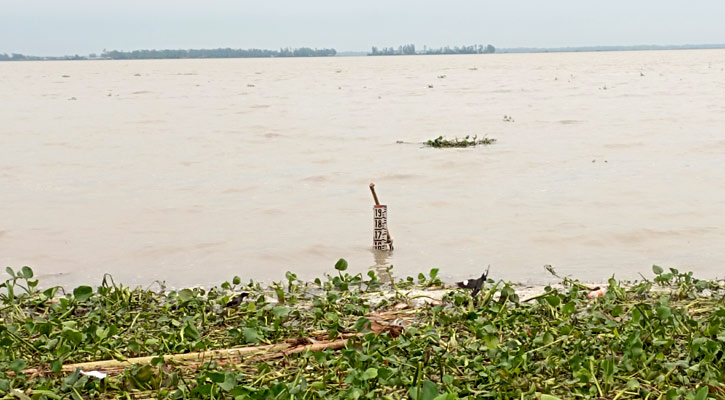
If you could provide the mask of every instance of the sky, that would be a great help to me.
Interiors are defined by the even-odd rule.
[[[334,48],[339,51],[369,51],[372,46],[387,47],[413,43],[419,48],[479,44],[491,44],[498,48],[653,44],[668,45],[725,43],[725,0],[616,0],[598,1],[576,0],[465,0],[368,0],[355,2],[342,0],[142,0],[0,0],[0,52],[42,56],[83,55],[110,50],[215,48],[221,47],[277,49],[283,47]]]

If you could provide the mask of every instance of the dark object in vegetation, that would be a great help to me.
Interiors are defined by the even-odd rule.
[[[479,145],[489,145],[494,143],[497,139],[490,138],[486,138],[478,139],[477,135],[475,135],[471,138],[468,134],[462,141],[457,138],[452,139],[454,140],[445,139],[442,135],[432,140],[428,140],[425,144],[431,147],[439,148],[458,147],[467,147]]]
[[[244,292],[236,296],[227,303],[224,307],[227,308],[239,306],[242,302],[244,298],[249,296],[249,293]]]
[[[466,280],[459,282],[457,284],[459,288],[464,288],[473,289],[471,296],[474,297],[479,293],[482,287],[483,283],[487,280],[487,276],[489,271],[490,265],[480,278],[476,279]]]

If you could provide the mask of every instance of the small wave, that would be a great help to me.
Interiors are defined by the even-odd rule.
[[[644,145],[644,143],[642,142],[632,142],[628,143],[615,143],[605,144],[604,147],[607,148],[627,148],[640,147]]]
[[[391,174],[383,175],[380,180],[409,180],[419,178],[423,177],[421,176],[423,175],[416,174],[394,173],[395,174]]]
[[[302,181],[307,182],[326,182],[330,179],[326,176],[322,175],[312,175],[314,176],[309,176],[302,179]]]

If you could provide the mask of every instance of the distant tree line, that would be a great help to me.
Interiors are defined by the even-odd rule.
[[[71,56],[54,57],[46,56],[41,57],[39,56],[33,56],[20,54],[16,53],[12,53],[9,55],[4,53],[0,53],[0,61],[29,61],[52,60],[80,60],[87,59],[87,57],[77,55]]]
[[[416,51],[415,45],[411,44],[403,45],[396,48],[392,47],[386,47],[380,48],[373,46],[371,52],[367,54],[371,56],[394,55],[429,55],[452,54],[486,54],[493,53],[496,51],[495,47],[489,44],[485,46],[481,45],[459,46],[452,47],[448,46],[437,48],[428,48],[424,46],[423,51]]]
[[[499,49],[498,53],[541,53],[550,52],[554,53],[563,52],[594,52],[617,51],[623,51],[678,50],[703,49],[721,49],[725,48],[725,44],[688,44],[684,45],[634,45],[612,46],[589,46],[569,47],[547,48],[539,48],[527,47]]]
[[[302,48],[283,48],[279,50],[251,49],[233,49],[229,48],[207,49],[173,50],[138,50],[127,52],[112,50],[114,51],[104,51],[101,55],[102,58],[115,59],[180,59],[203,58],[258,58],[281,57],[316,57],[333,56],[337,53],[335,49],[315,49],[304,47]]]
[[[252,49],[233,49],[229,48],[209,49],[171,50],[138,50],[126,52],[122,51],[103,51],[100,56],[94,53],[87,56],[64,56],[60,57],[32,56],[15,53],[9,54],[0,53],[0,61],[29,61],[52,60],[82,60],[103,58],[108,59],[177,59],[200,58],[257,58],[280,57],[316,57],[335,56],[337,53],[335,49],[315,49],[305,47],[301,48],[282,48],[278,50]]]

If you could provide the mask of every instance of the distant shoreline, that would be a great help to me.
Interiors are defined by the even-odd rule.
[[[137,50],[126,52],[115,51],[105,52],[101,54],[54,56],[36,56],[17,53],[0,53],[0,61],[62,61],[85,60],[138,60],[161,59],[197,59],[252,58],[288,58],[333,57],[393,56],[406,55],[412,56],[441,55],[472,54],[493,54],[493,52],[484,53],[478,52],[464,52],[432,53],[426,50],[402,54],[375,54],[365,51],[337,51],[333,49],[318,49],[302,48],[298,49],[264,50],[258,49],[214,49],[182,50]],[[725,49],[725,44],[652,45],[552,47],[548,48],[528,47],[506,48],[496,48],[494,53],[503,54],[545,53],[596,52],[631,51],[691,50]]]

